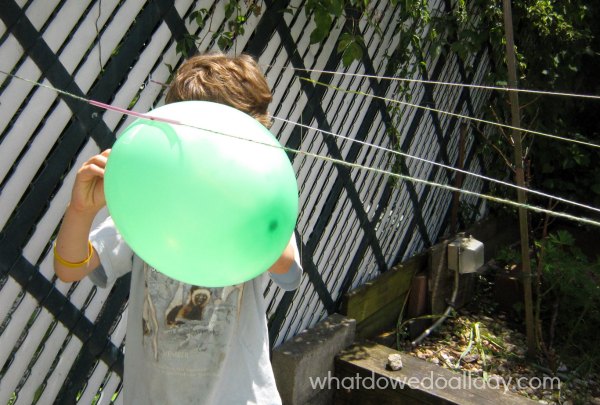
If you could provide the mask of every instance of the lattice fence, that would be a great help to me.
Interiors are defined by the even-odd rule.
[[[103,111],[52,90],[0,74],[0,401],[20,404],[119,403],[129,278],[120,279],[111,290],[96,289],[87,279],[73,285],[56,279],[53,274],[51,244],[68,201],[76,170],[87,158],[112,144],[116,134],[132,121],[122,115]],[[183,0],[99,0],[3,0],[0,9],[0,69],[80,96],[144,112],[162,103],[163,83],[169,80],[169,67],[180,63],[175,40],[188,31],[201,35],[200,51],[216,48],[209,31],[224,22],[222,2]],[[452,193],[408,182],[393,182],[381,174],[341,166],[305,156],[292,156],[300,188],[300,214],[297,226],[305,274],[299,290],[286,293],[270,285],[265,292],[272,345],[277,345],[337,310],[344,294],[433,243],[447,229]],[[250,14],[245,34],[238,38],[231,52],[246,52],[258,57],[275,95],[271,110],[274,116],[388,148],[398,147],[404,152],[451,165],[458,161],[458,119],[404,106],[401,122],[395,122],[384,101],[323,87],[301,79],[305,76],[334,86],[384,97],[393,97],[400,83],[366,76],[341,76],[294,69],[320,70],[383,76],[394,74],[385,53],[396,45],[389,34],[398,25],[397,10],[383,0],[377,5],[386,32],[379,36],[364,21],[361,26],[368,49],[361,62],[345,69],[334,48],[337,37],[348,27],[338,23],[324,43],[310,46],[308,36],[314,25],[301,9],[302,1],[294,1],[297,13],[282,13],[288,1],[263,1],[260,15]],[[431,166],[276,119],[272,129],[283,145],[386,170],[397,167],[405,174],[450,184],[454,175]],[[485,92],[412,83],[410,89],[413,103],[475,116],[488,96]],[[468,74],[461,61],[439,57],[429,59],[427,79],[461,82],[479,81],[488,68],[485,52],[473,56]],[[201,7],[212,9],[211,23],[200,30],[188,21],[189,13]],[[467,136],[465,169],[481,172],[483,163],[472,147],[475,137]],[[393,140],[386,129],[394,124],[402,136]],[[463,187],[479,191],[483,184],[470,180]],[[474,199],[462,198],[482,212],[484,206]],[[445,8],[447,3],[433,1],[432,7]]]

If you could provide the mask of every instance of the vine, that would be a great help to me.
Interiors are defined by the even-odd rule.
[[[427,72],[429,62],[439,56],[459,58],[467,72],[473,72],[473,56],[484,50],[491,64],[485,85],[507,86],[502,0],[445,0],[442,7],[428,0],[389,0],[386,11],[395,17],[390,23],[396,28],[388,31],[381,25],[383,19],[378,7],[383,3],[372,0],[306,0],[301,7],[287,6],[281,13],[304,13],[314,23],[309,39],[311,44],[323,43],[331,35],[333,27],[345,27],[336,40],[336,50],[345,66],[361,61],[366,50],[363,27],[370,27],[390,45],[386,53],[390,75],[409,79]],[[600,80],[595,73],[600,65],[600,29],[594,22],[600,19],[600,4],[593,0],[512,0],[520,87],[535,89],[589,93],[600,92]],[[528,186],[564,197],[572,197],[582,203],[600,206],[600,172],[595,163],[600,160],[600,151],[573,144],[567,145],[527,135],[524,140],[526,166],[529,174]],[[526,128],[591,142],[600,139],[600,121],[588,119],[598,106],[589,101],[521,95],[521,125]],[[244,33],[249,17],[263,13],[263,2],[255,0],[230,0],[214,3],[212,7],[194,10],[187,19],[197,25],[197,34],[186,34],[178,41],[177,51],[185,57],[196,52],[196,48],[209,35],[213,45],[227,52]],[[481,128],[471,124],[470,132],[475,136],[482,155],[496,157],[487,164],[490,174],[500,178],[507,178],[513,169],[510,157],[513,145],[510,134],[497,127]],[[510,117],[507,93],[493,93],[483,114],[487,120],[506,123]],[[397,103],[387,107],[393,122],[388,127],[390,137],[399,142],[403,107]],[[399,83],[392,96],[399,100],[411,101],[411,93],[407,84]],[[224,13],[224,20],[213,27],[213,14]],[[493,192],[505,197],[513,197],[504,189],[498,189],[491,185]],[[399,169],[399,161],[393,166]],[[545,205],[544,201],[533,201]]]
[[[284,8],[283,13],[295,13],[303,11],[313,24],[309,39],[311,45],[322,43],[329,38],[334,27],[345,27],[336,40],[336,49],[344,66],[361,61],[366,51],[363,27],[371,27],[390,47],[386,53],[390,75],[402,78],[411,78],[427,74],[428,63],[438,57],[457,58],[468,72],[472,72],[474,56],[483,52],[491,64],[485,85],[506,86],[505,37],[502,0],[445,0],[442,8],[427,0],[389,0],[388,8],[393,8],[393,30],[388,31],[381,25],[383,19],[378,9],[379,2],[372,0],[306,0],[301,10],[293,7]],[[600,26],[594,23],[600,19],[600,4],[595,0],[513,0],[512,4],[519,80],[521,88],[600,94]],[[524,140],[527,186],[591,205],[600,205],[600,151],[573,144],[566,145],[528,135]],[[521,94],[521,127],[600,144],[600,121],[594,118],[598,107],[594,101],[565,98],[541,97],[534,94]],[[244,33],[249,16],[263,13],[262,2],[251,0],[229,0],[225,2],[215,2],[211,9],[202,8],[191,13],[188,18],[223,51],[229,50]],[[488,175],[498,178],[507,178],[513,174],[511,134],[498,127],[482,127],[471,125],[468,131],[478,138],[477,146],[483,156],[492,157],[487,164]],[[491,95],[483,112],[485,120],[509,123],[510,109],[507,92],[497,92]],[[387,107],[392,121],[388,127],[389,134],[399,148],[404,108],[394,102]],[[205,39],[193,34],[187,34],[178,41],[177,51],[184,56],[194,53],[198,44]],[[399,84],[395,89],[393,98],[410,101],[411,96],[408,84]],[[218,8],[223,6],[224,22],[214,28],[212,19]],[[514,199],[505,189],[496,188],[491,184],[493,194]],[[396,159],[392,164],[394,171],[402,172],[403,161]],[[534,218],[532,223],[542,223],[544,218]],[[555,273],[547,272],[544,277],[556,277]],[[533,203],[546,204],[531,198]]]

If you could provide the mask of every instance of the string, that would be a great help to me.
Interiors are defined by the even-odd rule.
[[[472,176],[487,181],[522,190],[529,193],[556,200],[568,204],[595,211],[600,213],[600,208],[594,207],[535,190],[524,187],[508,182],[458,168],[433,161],[427,159],[377,145],[331,132],[330,132],[275,116],[271,116],[273,119],[295,125],[303,128],[320,132],[324,134],[353,142],[386,152],[423,162],[457,172]]]
[[[329,74],[335,75],[356,77],[365,78],[370,78],[380,80],[387,80],[405,82],[437,85],[455,87],[463,87],[477,89],[491,90],[511,92],[517,92],[542,95],[570,97],[596,100],[600,100],[600,95],[583,94],[526,89],[518,88],[494,86],[437,81],[420,79],[415,79],[381,76],[365,74],[343,72],[329,71],[316,69],[298,68],[291,66],[287,66],[265,65],[268,67],[282,70],[287,69],[312,73]]]
[[[541,136],[551,138],[557,140],[575,143],[596,148],[600,148],[600,145],[592,143],[542,132],[518,127],[478,118],[429,107],[383,97],[370,94],[357,90],[343,89],[333,85],[302,77],[299,79],[323,86],[339,91],[350,94],[354,94],[372,98],[378,99],[392,103],[404,105],[412,107],[455,117],[491,125]]]
[[[161,122],[178,125],[190,126],[183,123],[177,120],[173,120],[168,118],[163,117],[159,118],[148,114],[145,114],[129,110],[97,101],[93,100],[85,100],[90,104],[97,107],[108,110],[132,116],[139,118]]]
[[[112,111],[140,118],[172,124],[185,125],[178,121],[165,118],[160,118],[147,114],[136,112],[94,100],[88,99],[66,91],[36,81],[21,77],[17,75],[0,70],[1,73],[10,77],[27,82],[35,86],[45,88],[66,96],[86,103],[103,109]]]
[[[84,98],[53,87],[14,75],[0,70],[0,73],[52,90],[64,95],[87,103],[91,105],[140,118],[184,126],[205,131],[219,135],[283,150],[298,155],[308,156],[351,168],[370,171],[376,173],[408,181],[414,182],[482,198],[490,201],[522,208],[556,217],[559,217],[586,224],[600,227],[600,222],[583,217],[577,217],[567,213],[555,211],[494,196],[480,193],[418,178],[397,173],[390,172],[382,169],[366,166],[305,151],[298,150],[277,144],[272,144],[256,140],[239,137],[235,135],[220,132],[177,121],[140,113],[117,107],[93,100],[89,100]]]
[[[98,14],[96,19],[95,22],[96,38],[98,38],[98,56],[99,68],[101,72],[102,70],[102,49],[98,24],[100,20],[102,13],[102,0],[98,0]]]
[[[45,88],[74,99],[88,103],[88,100],[85,98],[65,91],[43,83],[35,81],[30,79],[24,78],[14,74],[0,70],[0,74],[1,73],[12,78],[13,78],[27,82],[35,86]]]
[[[535,212],[547,214],[551,216],[566,218],[574,221],[591,225],[600,226],[600,222],[582,217],[578,217],[562,212],[553,211],[539,207],[527,204],[523,204],[510,200],[486,194],[480,193],[426,180],[391,172],[381,169],[366,166],[320,155],[305,151],[297,150],[282,146],[281,148],[289,152],[309,156],[352,168],[361,169],[408,181],[420,183],[434,187],[445,189],[451,191],[473,196],[481,197],[490,201],[527,209]],[[277,146],[265,144],[265,145],[277,147]]]

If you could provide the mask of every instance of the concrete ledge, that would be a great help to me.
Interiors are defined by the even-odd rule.
[[[402,354],[390,348],[369,342],[355,345],[344,351],[336,358],[336,372],[331,384],[335,392],[333,405],[357,404],[366,405],[401,404],[488,405],[502,404],[507,405],[535,405],[537,402],[504,390],[501,382],[485,384],[482,379],[451,371],[406,354],[402,355],[403,368],[392,372],[387,366],[389,354]]]
[[[334,358],[339,352],[353,343],[355,335],[356,323],[354,319],[347,318],[338,314],[333,314],[313,327],[299,334],[275,349],[272,356],[272,364],[277,386],[284,405],[296,405],[305,404],[318,405],[331,403],[333,391],[312,386],[310,381],[316,381],[315,378],[326,378],[334,373]]]

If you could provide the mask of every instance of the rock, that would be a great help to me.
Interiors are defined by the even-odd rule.
[[[503,386],[504,380],[500,375],[496,374],[491,374],[488,378],[488,384],[491,384],[492,386],[501,387]]]
[[[388,361],[387,366],[389,370],[395,371],[399,370],[403,368],[403,364],[402,362],[401,355],[396,353],[397,354],[390,354],[388,357]]]
[[[463,361],[467,363],[472,363],[478,360],[479,360],[479,355],[475,353],[473,354],[469,354],[463,357]]]
[[[439,355],[443,361],[445,365],[446,366],[450,368],[455,368],[455,363],[454,365],[455,359],[453,356],[450,356],[448,355],[442,351]]]
[[[436,357],[434,357],[429,360],[433,363],[437,365],[439,365],[440,360]]]
[[[592,397],[590,403],[594,405],[600,405],[600,397],[594,397],[593,399]]]

